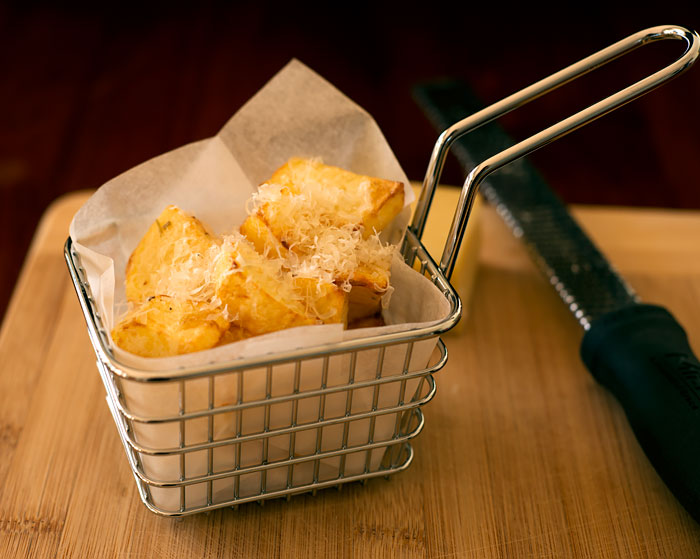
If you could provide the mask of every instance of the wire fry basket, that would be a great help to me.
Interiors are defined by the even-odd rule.
[[[653,89],[688,68],[698,56],[698,35],[682,27],[662,26],[644,30],[602,50],[458,122],[442,133],[433,149],[413,221],[405,233],[400,250],[406,263],[428,278],[444,296],[449,312],[440,320],[379,335],[370,335],[309,349],[270,353],[266,357],[146,374],[117,360],[71,237],[65,242],[64,255],[82,308],[111,411],[143,502],[152,511],[163,516],[178,516],[306,492],[392,474],[407,469],[414,458],[410,440],[421,432],[425,422],[420,408],[433,398],[437,389],[433,375],[447,362],[447,349],[438,336],[454,327],[463,312],[460,298],[449,282],[479,184],[491,172],[561,137]],[[420,242],[431,203],[449,148],[464,134],[644,44],[663,39],[685,40],[686,52],[673,64],[476,165],[465,181],[439,266]]]
[[[97,356],[97,366],[107,393],[107,400],[143,501],[150,510],[160,515],[177,516],[310,491],[399,472],[409,467],[414,455],[409,441],[423,430],[424,420],[420,407],[432,399],[437,389],[432,375],[447,363],[447,347],[436,337],[456,325],[463,307],[457,294],[416,236],[408,231],[403,246],[407,261],[436,285],[449,303],[449,315],[430,326],[321,346],[310,350],[279,353],[265,357],[164,374],[143,375],[118,361],[111,350],[111,342],[96,307],[80,259],[69,237],[64,247],[65,257],[88,327],[89,336]],[[400,362],[400,369],[385,365]]]

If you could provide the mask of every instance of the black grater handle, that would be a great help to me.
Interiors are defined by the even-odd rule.
[[[679,501],[696,520],[700,520],[700,363],[690,347],[685,331],[671,314],[663,307],[638,303],[609,313],[593,321],[582,342],[581,353],[583,360],[595,378],[615,395],[624,409],[630,424],[642,448],[660,476]]]

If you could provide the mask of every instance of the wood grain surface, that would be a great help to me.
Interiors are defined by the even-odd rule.
[[[58,200],[49,208],[37,232],[0,333],[0,557],[124,558],[219,557],[470,557],[700,558],[700,528],[673,498],[648,463],[615,400],[593,381],[577,357],[581,331],[492,210],[485,207],[482,216],[482,246],[475,288],[462,330],[445,338],[450,354],[447,366],[437,375],[438,395],[425,407],[426,427],[414,443],[416,454],[412,467],[388,480],[380,479],[308,495],[172,520],[154,515],[142,504],[106,404],[80,309],[63,261],[62,248],[70,218],[88,194],[79,192]],[[647,301],[665,304],[685,326],[696,354],[700,344],[700,212],[577,207],[574,214]]]

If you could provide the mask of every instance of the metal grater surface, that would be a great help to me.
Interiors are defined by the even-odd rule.
[[[583,328],[587,330],[594,319],[608,312],[638,302],[638,298],[632,289],[610,264],[570,215],[561,200],[555,195],[535,168],[526,159],[521,158],[496,171],[481,184],[480,192],[496,209],[517,238],[522,238],[534,259]],[[482,105],[464,82],[449,80],[420,85],[414,88],[415,99],[437,130],[441,131],[481,109]],[[490,123],[466,135],[454,143],[452,150],[467,172],[480,162],[514,144],[499,124]]]

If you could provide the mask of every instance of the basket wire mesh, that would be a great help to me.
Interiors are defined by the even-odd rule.
[[[118,361],[114,354],[77,253],[70,238],[66,242],[65,255],[97,357],[97,367],[106,390],[106,398],[142,500],[151,511],[164,516],[178,516],[306,492],[392,474],[405,470],[412,463],[414,452],[409,441],[423,430],[424,418],[420,408],[434,397],[437,388],[433,376],[447,361],[447,348],[437,336],[455,325],[461,314],[461,300],[414,233],[406,232],[403,252],[409,264],[431,280],[449,302],[449,316],[428,326],[322,346],[309,350],[287,352],[262,359],[251,359],[201,368],[144,376]],[[424,342],[436,347],[427,366],[415,358],[415,347]],[[172,408],[158,411],[143,405],[155,395],[160,399],[167,395]],[[401,368],[389,368],[386,362],[402,363]]]

